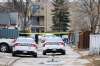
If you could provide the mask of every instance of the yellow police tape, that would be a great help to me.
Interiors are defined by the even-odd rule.
[[[19,33],[22,34],[69,34],[71,32],[48,32],[46,33]]]

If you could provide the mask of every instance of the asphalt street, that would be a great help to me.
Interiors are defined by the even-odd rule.
[[[7,66],[88,66],[89,63],[90,65],[90,61],[86,59],[82,59],[80,54],[79,54],[72,49],[71,47],[67,46],[66,47],[66,55],[57,55],[53,57],[49,55],[43,56],[45,55],[42,55],[41,47],[39,50],[38,48],[38,58],[35,58],[30,56],[26,56],[12,57],[13,56],[9,53],[1,53],[1,57],[6,59],[4,60],[5,59],[1,60],[0,59],[0,63],[2,63],[6,65]],[[14,62],[8,62],[12,60]]]

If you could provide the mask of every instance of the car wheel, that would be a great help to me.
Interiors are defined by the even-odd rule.
[[[8,52],[9,50],[9,46],[5,44],[1,44],[0,47],[0,51],[3,52]]]
[[[13,52],[12,51],[12,56],[15,57],[17,55]]]
[[[47,52],[43,51],[43,55],[46,55],[46,53]]]
[[[34,54],[33,57],[37,58],[37,54]]]
[[[65,55],[66,54],[64,50],[62,53],[62,55]]]

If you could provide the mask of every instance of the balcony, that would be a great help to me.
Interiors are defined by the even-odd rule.
[[[40,3],[35,2],[34,4],[33,2],[32,9],[32,15],[35,16],[44,16],[44,5]]]

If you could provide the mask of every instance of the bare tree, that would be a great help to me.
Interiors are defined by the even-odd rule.
[[[22,24],[20,25],[23,25],[22,30],[25,30],[27,28],[28,16],[28,12],[30,3],[28,2],[31,0],[26,0],[26,2],[23,1],[25,0],[13,0],[12,3],[13,1],[13,5],[17,12],[18,12],[18,15],[19,21],[20,19]]]
[[[85,29],[86,28],[86,20],[85,20],[86,19],[85,16],[88,16],[86,14],[83,14],[83,12],[80,12],[80,4],[77,1],[71,2],[71,4],[70,4],[69,12],[70,12],[70,20],[71,20],[71,26],[73,31],[85,31],[90,29]],[[84,18],[83,17],[84,17]],[[84,24],[85,24],[85,25]],[[84,25],[84,26],[83,26]]]
[[[76,23],[82,26],[80,27],[82,31],[84,31],[88,29],[90,31],[92,32],[90,33],[95,33],[96,29],[97,25],[98,27],[99,21],[99,17],[100,19],[99,14],[100,14],[99,11],[100,13],[99,7],[100,9],[100,4],[99,0],[80,0],[76,1],[77,5],[75,4],[77,6],[79,6],[75,8],[77,8],[74,13],[77,13],[77,17],[75,14],[74,17],[75,17],[79,20],[76,20],[80,23]],[[73,14],[72,15],[73,17]],[[75,6],[74,6],[74,7],[75,7]]]
[[[81,9],[85,14],[86,12],[90,19],[90,27],[91,33],[95,33],[97,25],[98,25],[99,19],[99,8],[100,4],[99,6],[99,0],[98,1],[96,0],[80,0],[81,4]]]

